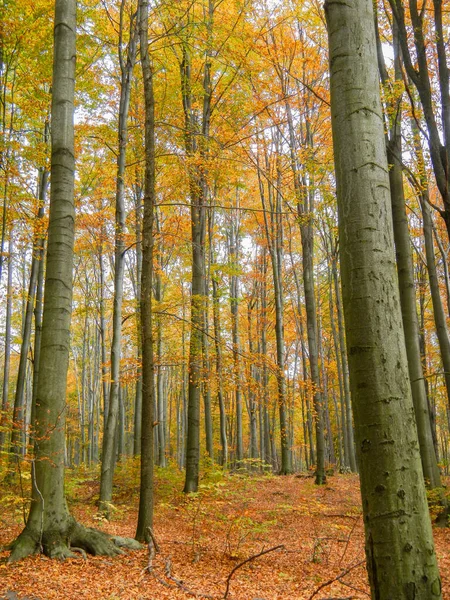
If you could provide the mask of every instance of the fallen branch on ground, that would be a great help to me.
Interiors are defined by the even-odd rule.
[[[347,585],[340,580],[353,570],[366,562],[363,560],[350,567],[337,576],[320,585],[309,598],[308,600],[312,600],[321,590],[328,586],[337,581],[342,585]]]
[[[237,570],[247,563],[259,557],[279,549],[284,549],[284,545],[279,545],[262,551],[257,554],[251,556],[234,567],[230,573],[227,579],[226,586],[226,590],[223,599],[225,600],[228,598],[230,583],[232,577]]]
[[[143,570],[153,575],[156,580],[164,586],[170,589],[179,589],[189,595],[199,598],[203,598],[207,600],[217,600],[218,597],[195,591],[187,587],[183,581],[173,576],[171,572],[171,559],[169,556],[166,560],[165,567],[165,577],[174,583],[172,584],[167,582],[154,571],[153,566],[153,561],[158,553],[160,553],[160,547],[152,530],[149,526],[147,529],[149,535],[148,550],[148,566]]]

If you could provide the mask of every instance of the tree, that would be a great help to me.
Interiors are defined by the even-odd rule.
[[[114,289],[113,328],[113,336],[111,346],[111,382],[107,407],[105,405],[105,431],[103,441],[103,447],[100,492],[100,509],[108,516],[112,495],[113,476],[115,461],[117,419],[119,408],[120,371],[123,287],[126,248],[124,238],[125,230],[125,166],[128,128],[127,123],[130,99],[132,75],[136,56],[137,30],[135,15],[131,17],[130,23],[129,40],[126,59],[124,58],[122,49],[124,0],[122,0],[120,10],[120,27],[118,47],[121,77],[120,82],[120,95],[118,129],[118,141],[116,195],[115,234]]]
[[[398,29],[398,33],[405,69],[418,92],[423,109],[423,113],[426,126],[431,161],[438,189],[442,198],[443,209],[437,209],[445,223],[450,238],[450,197],[449,174],[450,150],[450,74],[446,52],[443,15],[443,0],[433,0],[433,8],[430,13],[432,19],[431,32],[426,31],[428,18],[426,2],[420,8],[416,0],[409,0],[409,17],[411,22],[413,35],[409,35],[409,21],[403,0],[388,0]],[[437,53],[437,83],[434,78],[428,62],[430,48]],[[409,40],[413,40],[415,61],[409,45]],[[439,95],[438,101],[434,98]]]
[[[338,200],[343,298],[349,360],[351,389],[356,429],[356,442],[361,474],[361,489],[366,536],[366,556],[373,599],[386,600],[393,597],[397,600],[441,598],[441,584],[436,559],[421,467],[419,447],[409,380],[395,261],[388,172],[378,78],[373,8],[371,0],[351,0],[344,3],[330,0],[326,4],[330,57],[332,125]]]
[[[395,116],[392,120],[387,138],[387,157],[389,165],[389,173],[393,222],[393,227],[400,294],[400,298],[410,381],[419,440],[424,477],[431,488],[442,487],[439,470],[434,449],[429,411],[420,353],[418,320],[411,244],[405,200],[401,160],[402,154],[401,125],[401,98],[395,98],[388,103],[387,109]],[[401,63],[397,29],[394,22],[393,33],[395,82],[401,82]],[[379,70],[383,84],[387,86],[389,82],[387,69],[384,60],[377,28],[376,32]]]
[[[153,72],[148,47],[148,34],[149,8],[147,0],[139,0],[139,29],[141,64],[144,83],[145,123],[145,160],[144,205],[142,236],[142,264],[140,309],[142,349],[142,396],[141,469],[139,509],[136,539],[149,541],[148,529],[153,523],[153,478],[154,444],[153,433],[155,388],[154,382],[153,335],[152,302],[153,270],[153,248],[154,242],[153,231],[155,196],[155,155]]]
[[[49,225],[39,377],[35,406],[35,459],[31,507],[25,528],[13,544],[9,560],[14,561],[40,550],[50,557],[61,558],[72,556],[70,545],[82,548],[94,554],[114,555],[120,552],[108,535],[82,526],[70,515],[64,495],[64,448],[67,372],[68,368],[71,309],[74,232],[74,127],[73,129],[76,19],[76,0],[56,0],[55,5],[51,143],[51,185]]]

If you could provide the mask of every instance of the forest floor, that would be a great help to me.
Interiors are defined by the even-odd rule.
[[[181,494],[182,475],[174,469],[157,470],[154,532],[161,550],[153,562],[153,573],[148,573],[148,548],[131,552],[114,558],[94,557],[70,559],[63,563],[38,555],[8,566],[6,551],[0,553],[0,598],[36,600],[66,599],[71,600],[127,600],[208,598],[235,600],[351,600],[367,599],[369,595],[364,559],[364,544],[358,478],[352,474],[331,476],[325,486],[316,487],[312,478],[299,476],[225,475],[211,468],[202,481],[199,493],[190,497]],[[70,509],[79,521],[116,535],[132,537],[135,531],[138,494],[135,466],[126,464],[118,469],[112,520],[108,523],[97,516],[95,503],[99,487],[91,472],[69,473],[67,491]],[[20,532],[23,508],[12,490],[0,489],[0,547],[10,542]],[[450,598],[450,529],[435,529],[436,550],[440,564],[444,598]],[[282,547],[255,558],[233,571],[244,560],[277,546]]]

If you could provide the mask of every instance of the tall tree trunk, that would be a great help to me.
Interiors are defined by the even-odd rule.
[[[137,375],[135,391],[134,420],[133,449],[133,455],[136,456],[140,455],[141,449],[142,421],[141,423],[142,411],[142,345],[140,319],[141,278],[142,274],[142,252],[141,211],[140,207],[141,199],[141,186],[136,182],[135,189],[135,219],[136,241],[136,302],[137,324],[138,335],[137,336]]]
[[[9,385],[11,357],[11,328],[12,306],[12,285],[14,245],[14,239],[13,228],[11,224],[10,231],[10,235],[8,243],[8,270],[7,274],[6,303],[5,335],[4,354],[3,378],[2,389],[2,408],[5,407],[5,411],[8,412],[9,402]],[[14,411],[13,420],[13,427],[15,447],[16,452],[10,454],[11,458],[14,453],[18,459],[18,453],[23,454],[25,449],[23,448],[24,432],[23,397],[21,411]]]
[[[153,481],[154,443],[153,438],[155,387],[154,372],[152,303],[153,271],[153,251],[154,247],[153,228],[155,204],[155,131],[153,77],[153,72],[148,49],[149,5],[147,0],[139,0],[139,29],[141,64],[144,83],[145,118],[145,172],[142,238],[142,267],[140,312],[141,322],[142,356],[142,422],[140,487],[139,508],[136,539],[149,541],[148,529],[153,523]]]
[[[119,403],[122,316],[123,286],[125,259],[125,242],[124,238],[126,213],[125,208],[125,170],[128,129],[127,123],[128,117],[132,75],[136,57],[137,35],[137,26],[133,16],[130,23],[130,39],[125,62],[122,52],[123,16],[120,22],[119,55],[121,74],[118,133],[118,150],[116,179],[115,222],[114,298],[113,307],[113,332],[111,348],[111,380],[109,392],[108,413],[103,440],[99,507],[100,511],[108,517],[110,513],[115,459],[114,455]],[[121,5],[122,16],[125,6],[124,0]]]
[[[275,311],[275,325],[277,372],[277,401],[279,413],[281,446],[281,474],[288,474],[292,472],[292,466],[291,445],[289,435],[286,401],[285,354],[284,329],[284,304],[282,280],[283,266],[283,229],[281,199],[281,187],[282,183],[280,157],[280,145],[279,132],[275,132],[276,158],[276,184],[269,179],[266,194],[258,159],[258,182],[263,211],[265,231],[271,260],[274,289]],[[270,176],[271,166],[268,152],[265,150],[265,166],[268,179]]]
[[[316,449],[316,467],[315,482],[319,485],[326,483],[325,466],[325,451],[323,405],[323,399],[321,390],[318,349],[318,333],[314,284],[314,232],[313,225],[314,203],[314,191],[311,179],[305,172],[301,173],[296,152],[297,147],[291,106],[287,94],[285,101],[289,133],[289,144],[291,168],[294,176],[294,185],[297,203],[298,220],[300,227],[302,249],[304,294],[306,314],[306,323],[311,377],[313,388],[313,402],[315,414]],[[305,122],[306,133],[304,142],[307,148],[312,149],[313,145],[313,137],[307,116]],[[285,76],[282,77],[283,85],[286,86]]]
[[[35,458],[31,507],[25,528],[14,543],[9,560],[13,561],[40,550],[51,557],[63,558],[73,556],[69,545],[85,549],[94,554],[117,554],[118,550],[106,534],[82,527],[69,514],[64,493],[64,468],[66,385],[69,356],[69,335],[71,314],[74,229],[74,147],[73,113],[75,62],[76,5],[74,0],[55,0],[54,49],[52,92],[52,143],[50,211],[39,375],[35,407]]]
[[[213,298],[214,341],[215,345],[217,392],[217,396],[219,407],[219,418],[220,440],[221,447],[220,464],[225,468],[228,463],[228,451],[227,428],[227,418],[223,385],[221,336],[220,313],[217,273],[214,273],[212,278]]]
[[[407,363],[394,250],[388,171],[379,88],[373,8],[371,0],[349,0],[343,3],[330,0],[325,6],[329,34],[332,120],[337,187],[343,293],[352,397],[354,407],[358,455],[361,474],[361,489],[366,537],[367,565],[373,600],[396,600],[441,598],[441,586],[424,486]]]
[[[231,272],[230,283],[230,306],[232,329],[233,369],[233,382],[234,396],[236,411],[236,448],[235,457],[236,465],[238,468],[244,457],[243,440],[243,424],[242,391],[241,387],[242,381],[242,376],[240,362],[240,353],[239,316],[239,279],[238,275],[239,253],[239,232],[238,217],[231,214],[228,236],[228,242],[229,264]]]
[[[157,353],[156,360],[157,367],[156,378],[156,406],[157,412],[156,416],[157,424],[157,448],[158,450],[156,459],[159,467],[166,467],[166,426],[165,417],[166,409],[165,407],[167,400],[164,387],[164,371],[162,366],[163,354],[163,325],[161,315],[156,316],[156,349]],[[160,226],[157,212],[155,215],[155,223],[156,233],[159,239],[156,259],[157,265],[157,269],[154,275],[154,296],[158,307],[163,299],[162,279],[161,275],[163,270],[162,257],[163,248],[162,247]]]
[[[194,164],[189,167],[189,178],[191,209],[192,275],[191,292],[191,324],[189,358],[188,409],[187,428],[185,493],[196,492],[198,487],[200,448],[200,401],[203,370],[203,339],[205,319],[205,282],[206,272],[205,265],[206,213],[207,194],[206,167],[211,114],[211,65],[210,48],[207,49],[203,72],[202,99],[203,103],[201,124],[200,128],[193,104],[195,100],[192,90],[190,49],[183,43],[183,57],[181,65],[182,96],[185,121],[185,147],[187,155],[191,159],[197,154],[203,162],[199,168]],[[209,46],[215,5],[209,0],[207,23]]]
[[[409,374],[419,440],[423,472],[426,481],[431,488],[441,487],[440,475],[433,444],[429,413],[420,352],[419,328],[410,237],[404,192],[402,169],[401,110],[401,98],[390,102],[390,108],[396,116],[388,134],[387,149],[395,247],[401,307]],[[394,59],[395,79],[397,83],[402,81],[402,75],[397,27],[394,22],[393,34],[394,44]],[[377,27],[378,64],[383,84],[389,83]]]
[[[450,341],[444,308],[440,292],[439,280],[436,265],[436,261],[433,238],[433,223],[429,200],[429,191],[424,159],[418,128],[415,120],[410,122],[414,137],[414,148],[418,167],[419,177],[418,186],[416,182],[416,192],[419,198],[422,212],[423,222],[423,229],[426,260],[435,325],[444,373],[444,378],[447,395],[447,401],[450,406]]]
[[[350,468],[352,472],[356,472],[357,468],[355,452],[354,434],[352,412],[352,408],[350,388],[348,360],[345,339],[344,317],[342,308],[341,289],[338,273],[337,260],[337,247],[333,253],[332,270],[335,293],[338,322],[339,342],[341,357],[344,392],[345,431],[346,443],[348,451],[348,459]]]

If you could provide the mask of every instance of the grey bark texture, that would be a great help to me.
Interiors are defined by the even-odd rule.
[[[69,346],[72,294],[72,279],[74,232],[74,131],[73,127],[76,17],[76,0],[56,0],[55,7],[53,77],[52,86],[52,140],[50,209],[39,376],[35,404],[35,459],[33,467],[33,487],[31,507],[25,528],[12,545],[10,562],[40,551],[51,557],[62,558],[73,556],[70,545],[82,548],[93,554],[113,555],[120,552],[108,535],[79,525],[69,513],[64,494],[64,469],[66,386],[69,355]]]
[[[332,120],[338,199],[343,297],[350,371],[350,381],[355,420],[356,441],[361,477],[361,488],[366,536],[367,565],[373,600],[429,600],[441,597],[441,585],[434,548],[421,465],[419,447],[409,380],[395,261],[389,180],[378,79],[372,0],[331,1],[325,5],[329,36]]]

